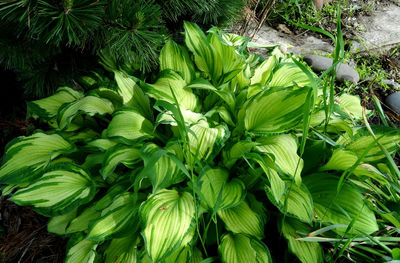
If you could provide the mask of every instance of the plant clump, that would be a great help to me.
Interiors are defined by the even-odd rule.
[[[302,262],[321,262],[347,257],[355,260],[398,259],[396,230],[399,226],[398,215],[394,207],[399,198],[399,172],[390,156],[397,152],[400,133],[396,128],[371,126],[361,123],[368,113],[362,108],[358,97],[346,94],[329,99],[328,88],[320,85],[321,80],[298,61],[284,55],[276,48],[267,59],[246,52],[247,39],[213,29],[206,36],[197,25],[185,21],[185,45],[181,46],[171,40],[164,45],[159,57],[160,70],[156,77],[137,78],[120,69],[109,67],[115,77],[105,82],[106,76],[85,77],[89,89],[86,93],[63,86],[52,96],[27,103],[30,115],[47,123],[50,128],[46,131],[39,130],[30,136],[17,137],[7,145],[0,173],[3,195],[10,195],[9,199],[19,205],[32,206],[36,212],[49,217],[48,232],[68,237],[66,262],[199,262],[266,262],[279,261],[284,257],[276,244],[279,237],[269,235],[276,229],[287,241],[289,251]]]

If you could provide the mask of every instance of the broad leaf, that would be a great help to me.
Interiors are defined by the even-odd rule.
[[[278,207],[279,210],[283,213],[301,220],[302,221],[310,224],[313,220],[314,212],[313,200],[311,195],[307,188],[304,184],[299,185],[292,183],[287,183],[288,185],[285,192],[282,196],[279,202],[276,202],[275,196],[271,196],[270,192],[267,190],[267,194],[271,202]]]
[[[76,262],[85,263],[93,263],[97,262],[98,257],[99,259],[97,252],[96,254],[96,249],[98,245],[92,241],[84,239],[74,245],[70,248],[68,249],[67,254],[65,261],[67,263],[78,263]]]
[[[223,63],[219,53],[217,53],[209,43],[206,37],[200,28],[195,24],[187,22],[184,22],[185,34],[185,43],[188,48],[194,55],[195,62],[197,67],[202,71],[208,75],[216,82],[218,81],[221,76],[223,68]]]
[[[131,233],[126,237],[117,239],[113,239],[104,252],[105,256],[105,263],[134,263],[139,262],[139,251],[137,247],[139,240],[137,236]]]
[[[186,109],[193,111],[199,108],[199,103],[197,98],[190,88],[186,88],[186,83],[182,76],[175,72],[170,70],[165,70],[160,73],[158,80],[153,84],[141,83],[142,88],[146,90],[148,95],[157,100],[162,100],[174,104],[178,102],[181,108]]]
[[[369,208],[363,196],[355,186],[349,183],[343,183],[340,193],[337,193],[337,188],[339,181],[339,177],[331,174],[323,173],[309,175],[304,178],[304,182],[307,186],[312,196],[313,196],[315,211],[318,217],[317,219],[327,223],[350,225],[354,219],[354,223],[348,233],[357,235],[362,234],[371,234],[379,229],[378,227],[374,213]],[[340,234],[344,234],[347,228],[337,228],[334,230]]]
[[[222,209],[226,209],[237,205],[244,199],[245,195],[245,187],[242,181],[236,178],[228,182],[228,172],[224,170],[220,169],[209,169],[200,176],[198,180],[202,200],[203,200],[208,208],[212,211],[217,211]]]
[[[247,234],[255,237],[259,239],[262,239],[264,235],[264,226],[263,221],[260,216],[252,210],[249,206],[246,201],[242,201],[240,204],[234,207],[218,211],[219,216],[225,224],[226,229],[234,233],[238,233]]]
[[[399,129],[389,127],[375,126],[371,126],[377,139],[378,137],[379,139],[378,141],[391,155],[399,149],[398,143],[400,140],[400,133]],[[366,148],[372,144],[375,140],[366,128],[358,129],[354,136],[339,142],[345,144],[345,148],[352,151],[356,153],[358,157],[362,156]],[[385,155],[377,143],[373,148],[369,150],[366,156],[361,160],[364,162],[369,162],[378,161],[385,158]]]
[[[209,158],[212,154],[218,153],[226,141],[230,134],[226,126],[220,125],[212,129],[206,121],[200,121],[199,123],[194,125],[190,127],[191,133],[189,133],[189,145],[190,151],[196,158],[200,160],[204,159],[205,160]]]
[[[21,136],[13,140],[6,145],[5,153],[0,170],[0,184],[19,184],[30,181],[40,175],[39,172],[50,163],[50,161],[54,159],[62,153],[68,153],[75,150],[75,146],[57,134],[48,135],[42,132],[38,132],[30,136],[26,137]]]
[[[145,168],[141,172],[145,173],[150,180],[153,186],[153,192],[157,192],[157,190],[168,187],[179,182],[183,181],[185,177],[182,172],[171,157],[169,156],[170,154],[182,161],[183,157],[183,154],[179,144],[175,143],[167,145],[163,150],[155,144],[149,143],[144,146],[141,151],[141,156],[143,159]]]
[[[191,240],[194,234],[193,229],[194,225],[195,211],[194,203],[192,195],[186,192],[178,192],[174,190],[169,190],[163,189],[154,194],[150,195],[148,199],[141,205],[141,217],[144,224],[144,229],[142,233],[145,243],[147,252],[153,262],[158,262],[170,255],[181,247],[187,245]]]
[[[304,73],[300,67],[293,63],[283,63],[278,66],[278,68],[274,73],[269,84],[270,87],[287,87],[295,85],[297,86],[304,87],[306,86],[311,87],[312,85],[308,76]]]
[[[305,88],[295,90],[293,89],[287,88],[285,89],[271,89],[260,93],[251,100],[247,106],[244,113],[244,125],[247,131],[253,134],[263,134],[284,132],[293,128],[303,119],[304,105],[309,90]]]
[[[193,64],[189,57],[187,49],[177,44],[173,40],[169,40],[164,46],[161,51],[159,56],[160,64],[160,71],[168,69],[173,70],[182,74],[183,78],[187,84],[191,82],[195,77],[195,73]]]
[[[274,156],[275,163],[283,173],[290,175],[294,178],[297,184],[300,185],[301,183],[301,176],[300,176],[303,166],[303,161],[297,154],[298,145],[296,141],[291,135],[285,134],[276,136],[264,137],[257,139],[257,145],[256,149],[262,153],[271,154]]]
[[[10,199],[19,205],[32,205],[40,213],[47,216],[61,215],[70,211],[82,204],[88,203],[93,197],[95,193],[95,186],[94,182],[88,174],[80,167],[71,163],[60,163],[50,168],[39,178],[27,187],[17,191]]]
[[[113,113],[114,109],[113,104],[109,100],[92,96],[86,96],[78,100],[64,105],[60,109],[58,113],[57,119],[58,125],[60,130],[66,129],[77,114],[83,113],[88,115],[93,116],[97,114],[101,115]]]
[[[221,242],[218,249],[221,256],[221,261],[224,263],[268,263],[272,261],[269,251],[265,244],[260,241],[247,236],[242,234],[234,234],[228,233],[223,236]]]
[[[153,133],[153,126],[151,122],[144,117],[137,111],[133,108],[122,108],[114,113],[111,121],[105,133],[107,137],[111,138],[115,138],[121,140],[122,142],[129,143],[136,140],[146,138],[151,138]]]
[[[140,156],[140,150],[131,146],[117,145],[109,149],[108,149],[104,157],[102,168],[100,172],[104,179],[111,175],[119,164],[123,164],[129,168],[133,168],[135,164],[141,161]]]
[[[108,206],[101,212],[101,216],[98,220],[94,221],[90,224],[87,238],[91,240],[98,241],[102,241],[122,235],[126,235],[126,231],[130,231],[132,234],[138,227],[138,207],[135,200],[134,195],[128,192],[125,192],[114,199],[112,203]]]
[[[153,118],[153,114],[150,105],[149,97],[146,95],[135,81],[123,72],[114,71],[115,77],[118,87],[118,92],[123,99],[123,104],[126,106],[132,106],[137,110],[145,117],[150,120]]]
[[[322,249],[318,242],[308,242],[297,240],[299,234],[296,232],[304,233],[308,233],[313,230],[307,225],[293,218],[286,217],[282,222],[281,230],[283,234],[288,241],[289,245],[289,250],[295,254],[299,258],[302,263],[323,263]]]
[[[64,103],[69,103],[79,99],[83,97],[83,93],[77,91],[71,88],[67,87],[62,87],[57,90],[55,94],[49,97],[27,103],[28,108],[28,112],[30,112],[35,117],[39,117],[43,119],[48,120],[56,116],[59,109]]]
[[[277,59],[275,56],[271,56],[257,67],[255,70],[253,77],[251,79],[251,85],[256,84],[258,84],[265,85],[269,79],[271,75],[273,68],[275,67],[277,63]]]
[[[58,235],[64,235],[67,233],[66,230],[70,222],[75,218],[77,213],[77,209],[74,209],[68,213],[61,215],[53,217],[50,219],[47,225],[47,231]]]

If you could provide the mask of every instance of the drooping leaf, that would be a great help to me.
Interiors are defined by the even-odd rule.
[[[228,172],[224,170],[220,169],[210,169],[201,174],[198,180],[199,181],[201,196],[207,207],[212,211],[217,211],[222,209],[226,209],[237,205],[244,199],[245,195],[245,187],[242,181],[236,178],[228,182]]]
[[[238,159],[242,158],[245,154],[253,149],[256,144],[254,142],[248,141],[240,141],[236,143],[231,147],[226,150],[223,151],[223,159],[224,165],[228,168],[230,168],[234,165]]]
[[[38,132],[30,136],[26,137],[21,136],[13,140],[6,145],[5,153],[0,170],[0,184],[19,184],[30,181],[40,175],[39,172],[49,164],[51,160],[55,159],[58,156],[63,153],[68,153],[75,150],[75,146],[57,134],[48,135],[42,132]]]
[[[181,108],[189,110],[194,111],[199,108],[199,103],[197,98],[190,88],[186,88],[186,83],[182,76],[175,72],[170,70],[165,70],[160,73],[158,80],[153,84],[141,83],[142,88],[146,91],[149,96],[157,100],[162,100],[170,103],[175,104],[175,97]]]
[[[40,213],[47,216],[54,216],[66,213],[72,210],[78,206],[89,202],[93,197],[95,193],[95,186],[94,182],[88,174],[80,167],[71,163],[61,163],[51,167],[39,178],[27,187],[17,191],[10,199],[19,205],[32,205]]]
[[[150,180],[153,186],[153,193],[160,189],[168,187],[172,185],[180,182],[184,180],[184,175],[174,161],[170,158],[169,153],[175,156],[182,161],[183,155],[180,145],[175,143],[167,145],[163,150],[159,147],[153,143],[149,143],[144,146],[141,151],[141,156],[143,159],[145,168],[141,172],[145,173]]]
[[[259,239],[262,239],[264,235],[264,226],[262,218],[250,208],[246,201],[242,201],[240,204],[234,207],[221,210],[217,212],[219,217],[221,218],[225,225],[226,229],[234,233],[238,233],[247,234],[255,237]]]
[[[112,238],[126,235],[127,231],[135,232],[138,227],[138,206],[133,195],[133,194],[126,192],[122,194],[117,196],[110,205],[105,208],[101,213],[101,217],[97,220],[92,222],[89,226],[89,229],[87,238],[91,240],[98,241],[103,241]]]
[[[139,251],[137,247],[139,239],[135,234],[129,234],[128,236],[116,239],[113,239],[104,252],[105,256],[105,263],[134,263],[139,262]]]
[[[180,248],[188,244],[192,239],[194,232],[193,232],[195,213],[195,209],[192,195],[186,192],[178,192],[174,190],[169,190],[163,189],[154,194],[150,195],[148,199],[141,205],[141,217],[144,224],[144,229],[142,233],[145,242],[146,250],[153,262],[157,262],[167,257]]]
[[[244,125],[247,131],[253,134],[257,134],[280,133],[291,129],[297,125],[302,120],[304,111],[303,108],[309,90],[305,88],[295,90],[293,89],[287,88],[285,89],[271,89],[260,93],[251,100],[247,106],[244,113]]]
[[[327,163],[320,168],[321,171],[332,170],[344,171],[351,168],[355,165],[358,160],[358,156],[353,152],[348,150],[336,149]],[[368,176],[383,183],[385,182],[385,178],[379,170],[373,166],[365,163],[360,163],[353,171],[354,174],[360,176]]]
[[[190,127],[190,128],[193,133],[189,133],[189,144],[190,152],[200,160],[209,158],[211,154],[219,151],[222,147],[230,134],[228,129],[226,126],[220,125],[212,129],[206,121],[200,121],[200,122]]]
[[[53,217],[50,219],[47,225],[47,231],[58,235],[64,235],[66,234],[66,230],[70,222],[71,221],[75,218],[77,213],[77,209],[75,209],[65,214]]]
[[[400,133],[399,129],[388,127],[378,126],[371,126],[378,141],[390,154],[392,154],[399,149],[398,143],[400,140]],[[372,144],[375,140],[365,127],[356,131],[355,136],[346,138],[338,142],[345,145],[345,148],[352,151],[357,154],[358,157],[362,156],[363,153],[368,146]],[[369,162],[378,161],[385,158],[385,155],[377,143],[367,154],[362,160],[364,162]]]
[[[295,85],[297,86],[304,87],[306,86],[311,87],[312,85],[308,76],[304,73],[300,67],[293,63],[282,63],[274,73],[269,84],[270,87],[287,87]]]
[[[189,57],[187,49],[177,44],[172,40],[168,40],[162,49],[159,56],[160,64],[160,71],[168,69],[173,70],[182,74],[183,78],[187,84],[191,82],[195,77],[195,73],[193,64]]]
[[[48,120],[56,116],[59,109],[64,103],[69,103],[82,98],[84,96],[83,93],[77,91],[71,88],[67,87],[62,87],[57,90],[55,94],[49,97],[27,103],[28,108],[28,112],[35,116],[43,119]]]
[[[339,105],[343,110],[343,111],[355,118],[357,119],[361,119],[363,115],[362,114],[362,109],[361,102],[359,97],[354,95],[350,95],[346,93],[343,94],[337,98],[338,103],[339,101]]]
[[[105,154],[103,164],[100,173],[104,179],[111,175],[119,164],[123,164],[129,168],[133,168],[135,164],[140,161],[140,150],[133,146],[117,145],[107,150]]]
[[[113,104],[109,100],[92,96],[86,96],[82,98],[73,102],[63,105],[60,109],[58,113],[57,120],[59,129],[63,130],[67,128],[73,119],[77,114],[83,113],[88,115],[93,116],[97,114],[101,115],[113,113],[114,109]]]
[[[79,262],[86,263],[95,263],[99,257],[97,253],[96,254],[96,249],[98,245],[94,242],[89,240],[84,239],[74,245],[70,248],[68,249],[67,254],[65,261],[67,263],[75,263]]]
[[[272,261],[269,251],[265,244],[258,240],[243,234],[233,234],[229,233],[222,236],[221,243],[218,249],[223,263],[268,263]]]
[[[339,177],[331,174],[321,173],[305,176],[304,181],[312,196],[314,201],[315,212],[318,217],[317,219],[327,223],[349,225],[354,218],[355,221],[348,233],[349,234],[371,234],[379,229],[378,227],[374,213],[370,210],[363,197],[363,196],[355,186],[349,183],[343,183],[342,187],[339,193],[337,193],[337,186],[339,182]],[[340,234],[344,234],[347,228],[337,228],[333,230]]]
[[[111,138],[115,138],[127,143],[140,139],[147,138],[151,138],[153,133],[153,126],[151,122],[144,117],[138,112],[135,109],[126,107],[119,110],[114,113],[111,121],[105,133],[107,137]]]
[[[298,236],[297,232],[303,233],[307,233],[311,232],[311,228],[307,225],[293,218],[286,217],[282,222],[282,226],[281,229],[283,234],[288,241],[289,245],[289,250],[295,254],[299,259],[303,263],[319,263],[323,262],[322,249],[318,242],[308,242],[297,240]]]
[[[313,219],[314,214],[314,210],[313,201],[312,197],[306,186],[302,183],[299,187],[297,184],[293,183],[294,184],[290,184],[277,203],[275,197],[272,197],[267,190],[267,195],[272,203],[277,206],[279,210],[283,213],[296,218],[302,221],[307,223],[311,223]]]
[[[300,176],[303,166],[303,161],[297,154],[298,145],[296,141],[291,135],[285,134],[284,135],[280,135],[260,138],[256,141],[258,146],[255,146],[257,150],[263,153],[272,154],[275,160],[275,163],[283,173],[290,175],[294,178],[297,184],[300,185],[301,183],[301,176]]]

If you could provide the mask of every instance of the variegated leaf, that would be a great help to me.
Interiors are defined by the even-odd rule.
[[[145,243],[147,252],[153,262],[158,262],[164,259],[182,247],[186,245],[192,240],[194,233],[194,226],[195,212],[194,201],[192,195],[186,192],[178,192],[174,190],[169,190],[163,189],[154,194],[150,195],[148,199],[141,205],[141,217],[144,224],[144,229],[142,233]]]

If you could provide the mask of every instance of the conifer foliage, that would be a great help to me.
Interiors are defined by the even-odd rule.
[[[70,84],[76,76],[91,70],[96,63],[95,56],[101,51],[106,52],[119,61],[141,71],[148,71],[157,67],[158,55],[161,47],[167,38],[179,36],[177,32],[181,32],[183,20],[195,21],[206,28],[213,26],[220,26],[232,21],[245,4],[245,0],[202,0],[198,1],[190,0],[0,0],[0,58],[0,67],[13,70],[25,86],[30,94],[34,96],[43,96],[53,91],[55,87],[65,84]]]

